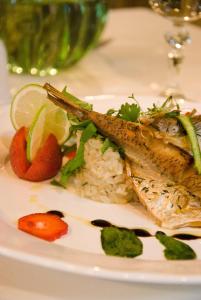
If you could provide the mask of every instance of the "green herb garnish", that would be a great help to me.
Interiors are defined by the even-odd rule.
[[[93,110],[93,105],[88,103],[84,101],[79,99],[73,95],[68,92],[67,91],[67,87],[65,87],[62,92],[64,96],[68,97],[68,100],[77,105],[86,110],[91,111]]]
[[[145,114],[151,117],[157,117],[158,115],[168,117],[175,117],[179,115],[180,113],[180,108],[178,104],[175,101],[172,96],[171,96],[167,98],[161,106],[157,106],[154,102],[152,107],[147,109],[147,111]]]
[[[185,115],[181,115],[177,117],[179,121],[180,121],[188,136],[191,146],[193,154],[194,159],[194,163],[195,167],[196,168],[199,175],[201,174],[201,155],[200,148],[196,132],[196,130],[192,122],[190,117]]]
[[[76,151],[77,147],[75,143],[74,145],[70,146],[62,145],[61,147],[61,151],[63,155],[66,155],[72,152],[72,151]]]
[[[117,111],[119,110],[116,110],[112,108],[110,109],[106,112],[106,115],[112,116],[113,115],[119,112]]]
[[[119,110],[116,110],[112,108],[107,111],[106,115],[113,116],[115,116],[122,119],[127,121],[136,122],[140,115],[141,109],[138,102],[137,101],[134,96],[135,95],[131,95],[131,96],[127,98],[134,99],[135,103],[131,104],[128,103],[122,104]]]
[[[83,130],[91,123],[93,123],[89,120],[85,120],[85,121],[80,122],[76,124],[71,125],[70,130],[72,132],[76,132],[78,130]]]
[[[167,236],[165,233],[159,231],[156,233],[156,237],[160,242],[161,244],[165,246],[164,254],[167,259],[172,260],[186,260],[195,259],[196,257],[196,255],[193,249],[188,245],[182,242],[177,240],[172,237]]]
[[[121,158],[125,158],[125,152],[123,148],[119,146],[118,147],[115,143],[111,142],[108,138],[106,138],[103,143],[103,144],[101,148],[101,153],[103,154],[110,148],[111,148],[115,151],[118,151],[121,157]]]
[[[138,104],[130,104],[126,103],[122,105],[118,113],[117,117],[118,117],[124,120],[133,122],[137,121],[138,118],[140,114],[140,106],[139,108]]]
[[[67,112],[67,115],[68,119],[71,123],[72,124],[78,124],[80,122],[78,118],[76,116],[69,112]]]
[[[138,238],[132,230],[127,229],[123,229],[115,227],[106,227],[101,230],[101,239],[102,247],[106,254],[109,255],[125,257],[135,257],[141,255],[143,251],[143,245],[139,238]]]
[[[103,154],[110,148],[111,148],[116,151],[117,149],[118,151],[118,146],[117,146],[107,138],[106,138],[104,142],[103,143],[103,144],[101,148],[101,153]]]
[[[170,118],[175,118],[179,116],[180,115],[180,111],[178,110],[174,110],[165,114],[165,117]]]
[[[81,122],[77,119],[78,120],[74,120],[71,124],[72,124],[69,131],[69,136],[67,140],[66,141],[66,142],[70,140],[74,135],[77,130],[84,130],[91,122],[90,120],[86,120],[82,122]]]
[[[83,131],[80,139],[80,143],[76,153],[76,156],[71,160],[66,163],[61,170],[60,175],[61,173],[60,180],[58,181],[53,180],[51,183],[54,185],[61,186],[65,188],[69,178],[73,175],[72,174],[80,168],[85,164],[84,157],[84,147],[87,141],[91,138],[96,134],[97,130],[95,126],[91,121]]]

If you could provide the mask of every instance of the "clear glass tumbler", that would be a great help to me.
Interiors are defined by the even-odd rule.
[[[0,37],[4,42],[7,50],[9,70],[17,74],[26,73],[42,76],[49,74],[54,75],[61,69],[68,67],[80,60],[86,52],[94,46],[98,40],[106,22],[107,10],[106,0],[14,0],[0,0]]]

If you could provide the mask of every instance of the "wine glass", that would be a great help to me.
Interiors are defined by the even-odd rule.
[[[171,72],[170,73],[170,77],[171,79],[168,85],[164,91],[162,91],[161,95],[166,96],[174,96],[175,100],[183,102],[185,100],[187,100],[181,89],[179,79],[179,75],[181,66],[184,59],[184,45],[191,43],[191,38],[189,33],[185,27],[185,23],[191,21],[198,20],[201,16],[201,0],[149,0],[149,3],[152,9],[157,13],[171,20],[173,25],[173,29],[172,32],[167,32],[165,35],[165,39],[171,48],[168,54],[168,58]]]

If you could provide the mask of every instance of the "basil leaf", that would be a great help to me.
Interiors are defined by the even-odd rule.
[[[93,123],[91,121],[83,132],[81,136],[80,143],[85,143],[92,137],[96,134],[97,130],[97,129]]]
[[[81,100],[77,98],[71,94],[67,92],[67,87],[65,87],[62,92],[64,96],[65,96],[69,99],[68,100],[77,105],[86,110],[91,111],[93,110],[93,105]]]
[[[142,243],[138,237],[136,236],[134,232],[128,229],[123,229],[115,227],[106,227],[101,230],[101,239],[102,247],[106,254],[108,255],[126,257],[135,257],[141,255],[143,251],[143,247]]]
[[[156,238],[160,241],[161,244],[165,246],[164,254],[167,259],[170,260],[186,260],[195,259],[196,257],[196,255],[193,249],[188,245],[171,237],[168,236],[162,232],[158,231],[156,234]]]
[[[76,156],[65,164],[61,170],[61,176],[59,182],[57,182],[57,186],[59,185],[63,187],[66,187],[67,182],[70,177],[74,172],[80,168],[85,164],[84,157],[84,146],[87,141],[96,134],[97,130],[95,126],[91,121],[83,131],[80,140],[80,144],[77,150],[76,155]]]

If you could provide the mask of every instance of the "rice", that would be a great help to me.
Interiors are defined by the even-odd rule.
[[[79,170],[71,179],[69,183],[69,190],[73,191],[83,197],[89,198],[96,201],[107,203],[125,203],[131,200],[133,196],[133,192],[129,181],[127,177],[124,172],[124,160],[120,156],[119,152],[109,147],[103,155],[101,152],[101,148],[104,142],[97,138],[92,138],[85,144],[85,148],[84,155],[85,163],[84,167]],[[79,146],[80,133],[77,133],[77,143]]]

